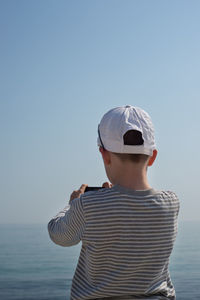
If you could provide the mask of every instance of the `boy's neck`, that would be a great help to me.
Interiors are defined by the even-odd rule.
[[[147,190],[151,188],[151,187],[148,182],[147,179],[143,178],[139,179],[138,177],[132,177],[127,178],[124,178],[116,180],[115,180],[114,184],[117,184],[123,187],[134,190]]]
[[[130,164],[126,165],[122,164],[121,166],[117,166],[114,172],[112,173],[114,174],[113,183],[129,189],[136,190],[146,190],[151,188],[150,184],[148,183],[147,172],[147,166],[142,167],[138,165],[133,166],[135,165]]]

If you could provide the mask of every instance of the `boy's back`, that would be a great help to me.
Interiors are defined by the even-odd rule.
[[[49,226],[52,238],[55,242],[64,246],[68,246],[72,243],[82,240],[82,248],[78,264],[72,284],[71,299],[81,300],[82,299],[90,299],[119,296],[150,296],[154,295],[154,299],[163,299],[155,296],[165,296],[169,299],[174,299],[175,293],[168,272],[169,257],[171,253],[177,230],[177,218],[179,206],[178,200],[175,194],[171,192],[162,192],[151,189],[144,191],[135,191],[118,186],[112,188],[93,192],[86,193],[78,199],[74,199],[71,203],[71,208],[76,216],[76,222],[69,224],[67,228],[61,226],[74,217],[70,212],[63,217],[62,223],[56,225],[56,219],[52,220]],[[58,232],[65,232],[65,244],[63,235],[58,238]],[[70,239],[76,231],[76,241]],[[57,218],[57,220],[61,217],[62,213]]]

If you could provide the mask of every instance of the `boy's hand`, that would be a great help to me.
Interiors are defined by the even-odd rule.
[[[86,188],[88,185],[86,184],[82,184],[80,188],[77,190],[73,191],[70,197],[70,199],[69,204],[73,199],[78,198],[82,195],[80,194],[83,194],[84,193]]]
[[[108,182],[104,182],[102,185],[103,188],[111,188],[112,186],[112,184]]]

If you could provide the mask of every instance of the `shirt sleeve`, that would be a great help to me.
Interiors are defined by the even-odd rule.
[[[73,199],[70,203],[70,205],[68,205],[53,218],[48,224],[48,229],[49,235],[52,241],[57,244],[64,247],[71,246],[78,244],[82,238],[84,232],[85,224],[84,216],[81,197],[79,198]]]

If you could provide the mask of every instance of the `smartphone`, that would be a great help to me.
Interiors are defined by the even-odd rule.
[[[91,187],[87,186],[85,190],[85,192],[94,191],[96,191],[101,189],[104,187]]]

